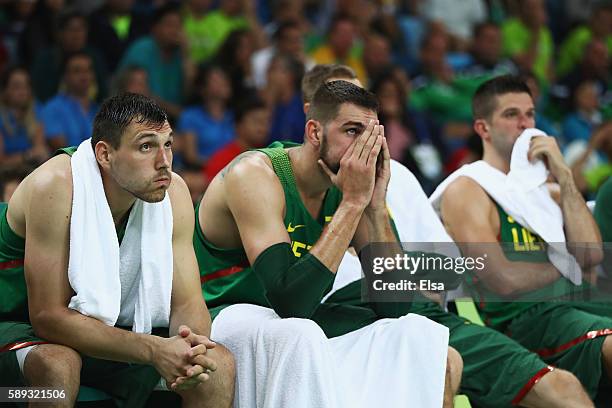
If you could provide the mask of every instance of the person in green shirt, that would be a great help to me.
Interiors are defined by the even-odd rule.
[[[197,220],[194,243],[200,269],[203,292],[213,316],[213,332],[229,327],[234,333],[223,342],[238,357],[238,403],[254,403],[243,393],[252,386],[240,372],[246,367],[260,367],[274,349],[275,359],[267,363],[279,373],[298,378],[300,384],[310,380],[299,370],[308,369],[318,379],[330,372],[321,368],[327,364],[312,347],[327,353],[332,344],[343,343],[347,338],[362,341],[386,318],[399,318],[388,322],[402,332],[396,353],[403,349],[412,336],[408,326],[398,329],[410,303],[377,303],[362,307],[346,305],[321,304],[324,295],[330,290],[340,263],[350,244],[360,251],[369,242],[388,242],[393,249],[400,250],[386,209],[385,194],[389,179],[390,159],[383,128],[377,121],[377,102],[373,95],[361,88],[345,81],[334,81],[320,87],[312,98],[302,146],[279,141],[266,149],[242,153],[213,179],[196,210]],[[292,406],[303,406],[305,398],[314,403],[334,392],[342,392],[342,398],[351,398],[352,389],[338,389],[321,379],[305,397],[301,392]],[[394,362],[394,369],[380,373],[382,382],[371,386],[363,396],[393,398],[382,393],[381,387],[387,386],[397,373],[410,369],[402,359]],[[370,355],[365,370],[374,369],[375,353],[382,351],[374,345],[348,358],[342,354],[334,358],[362,361],[362,355]],[[427,393],[437,392],[441,403],[443,391],[437,387],[442,374],[419,367],[430,388]],[[450,351],[448,382],[459,385],[460,359],[455,351]],[[283,363],[284,357],[299,340],[300,357],[296,356],[296,365],[288,374]],[[254,394],[270,392],[264,388],[271,374],[260,371]],[[243,348],[263,343],[268,345],[265,353],[252,355]],[[452,396],[457,389],[445,387],[446,406],[452,403]],[[441,339],[429,329],[424,329],[433,337],[427,341],[436,342]],[[442,328],[419,316],[427,327]],[[440,353],[446,353],[447,346],[445,342]],[[392,360],[380,356],[387,364]]]
[[[546,26],[547,15],[544,0],[527,0],[519,2],[519,17],[506,20],[502,25],[503,47],[505,55],[513,59],[520,68],[527,71],[533,71],[536,75],[542,86],[547,86],[552,79],[553,67],[554,45],[551,32]]]
[[[600,263],[603,257],[599,231],[574,181],[571,170],[565,163],[555,138],[536,136],[531,139],[527,155],[531,161],[542,159],[557,186],[550,186],[551,205],[559,205],[562,221],[550,214],[550,222],[562,222],[568,251],[574,255],[584,276],[582,284],[575,284],[561,274],[548,257],[547,246],[555,243],[544,242],[535,231],[531,231],[511,217],[501,203],[496,202],[480,183],[469,177],[458,177],[441,192],[441,201],[433,200],[451,237],[458,243],[487,243],[487,267],[471,275],[467,282],[483,320],[496,329],[508,335],[526,348],[535,352],[547,363],[574,373],[565,390],[573,389],[572,394],[565,397],[577,399],[570,406],[591,406],[583,387],[591,398],[606,396],[599,387],[600,381],[612,375],[612,309],[609,302],[595,301],[580,301],[570,302],[565,299],[582,299],[599,295],[587,282],[590,268]],[[476,92],[473,100],[474,128],[482,140],[484,149],[483,162],[506,175],[510,170],[510,162],[515,142],[525,129],[535,128],[535,106],[528,87],[521,79],[513,76],[501,76],[486,82]],[[482,245],[471,245],[464,255],[482,254]],[[527,198],[513,190],[512,199],[519,203]],[[582,385],[577,384],[576,376]]]

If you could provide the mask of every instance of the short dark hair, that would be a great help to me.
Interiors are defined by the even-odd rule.
[[[88,19],[86,15],[82,13],[78,10],[74,8],[69,7],[64,9],[60,12],[56,21],[56,31],[62,31],[66,29],[72,20],[77,19],[81,19],[85,24],[88,28]]]
[[[315,93],[319,86],[326,82],[329,78],[338,78],[355,79],[357,76],[354,70],[348,66],[339,64],[318,64],[304,74],[301,84],[301,87],[303,103],[307,103],[311,102]]]
[[[472,38],[476,38],[476,37],[480,36],[483,31],[488,28],[493,28],[499,31],[500,29],[499,25],[495,23],[492,21],[485,21],[478,23],[473,27],[472,34]]]
[[[95,146],[100,141],[108,142],[114,149],[118,149],[120,145],[122,136],[131,122],[156,126],[159,130],[167,120],[167,115],[159,105],[151,98],[141,95],[133,93],[121,93],[105,100],[102,104],[94,119],[92,137],[92,146]]]
[[[62,73],[64,73],[65,75],[68,66],[71,61],[76,58],[86,58],[90,61],[92,66],[92,70],[94,69],[93,65],[94,63],[92,55],[87,52],[88,51],[83,50],[79,50],[77,51],[71,52],[66,54],[63,58],[61,68],[62,66]]]
[[[347,103],[355,105],[378,113],[378,101],[374,94],[366,90],[347,81],[338,80],[322,84],[317,90],[311,102],[311,106],[308,115],[308,119],[313,119],[325,124],[336,117],[341,105]]]
[[[181,16],[180,5],[174,2],[170,2],[158,7],[154,10],[151,18],[151,22],[152,26],[156,25],[168,15],[171,14],[176,14]]]
[[[241,123],[244,118],[251,112],[257,110],[263,109],[267,109],[265,102],[260,98],[256,96],[252,96],[240,101],[237,105],[234,111],[234,122],[237,124]]]
[[[474,95],[472,102],[473,119],[489,119],[493,113],[497,106],[497,97],[509,93],[526,93],[532,97],[529,87],[526,84],[520,77],[513,75],[504,75],[490,79],[479,86]]]

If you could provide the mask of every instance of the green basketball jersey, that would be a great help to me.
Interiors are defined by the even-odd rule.
[[[543,288],[525,293],[513,302],[508,302],[488,289],[476,276],[470,273],[466,277],[466,284],[475,298],[477,307],[486,324],[499,330],[504,330],[507,323],[526,310],[534,305],[536,301],[557,300],[582,290],[588,286],[585,282],[581,287],[577,287],[563,276],[551,284]],[[496,202],[500,223],[500,233],[498,238],[507,259],[514,262],[544,263],[549,261],[547,253],[548,245],[541,237],[525,228],[517,222],[500,206]]]
[[[264,294],[265,290],[253,271],[243,248],[226,249],[218,248],[209,242],[204,235],[197,216],[197,223],[194,236],[194,246],[199,265],[203,294],[214,317],[223,307],[238,303],[247,303],[271,307]],[[323,228],[331,219],[341,200],[341,192],[334,186],[327,191],[318,217],[314,219],[307,210],[298,192],[289,157],[285,149],[299,145],[288,142],[275,142],[267,148],[257,150],[266,154],[270,159],[274,170],[282,185],[285,196],[286,210],[284,218],[285,227],[291,240],[291,248],[295,257],[299,258],[308,252],[322,234]]]

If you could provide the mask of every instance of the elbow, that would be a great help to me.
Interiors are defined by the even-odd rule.
[[[604,251],[601,242],[597,244],[589,244],[582,248],[575,250],[572,254],[575,258],[580,267],[584,270],[598,265],[603,262],[604,258]]]
[[[280,295],[276,296],[272,293],[268,292],[267,297],[270,304],[279,317],[284,318],[297,318],[310,319],[316,310],[316,306],[306,305],[300,305],[299,302],[291,301],[294,299],[288,299]]]
[[[503,275],[499,275],[485,283],[489,288],[493,292],[503,298],[511,298],[516,297],[519,292],[520,294],[520,289],[512,279]]]
[[[55,340],[55,335],[61,313],[61,311],[55,310],[47,310],[43,309],[38,311],[30,311],[30,322],[35,335],[46,340],[53,341]]]

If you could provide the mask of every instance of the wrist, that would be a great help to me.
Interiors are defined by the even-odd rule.
[[[143,345],[142,350],[143,354],[142,356],[143,362],[141,363],[154,366],[156,361],[164,342],[164,338],[153,335],[144,335],[146,340],[142,342]]]

